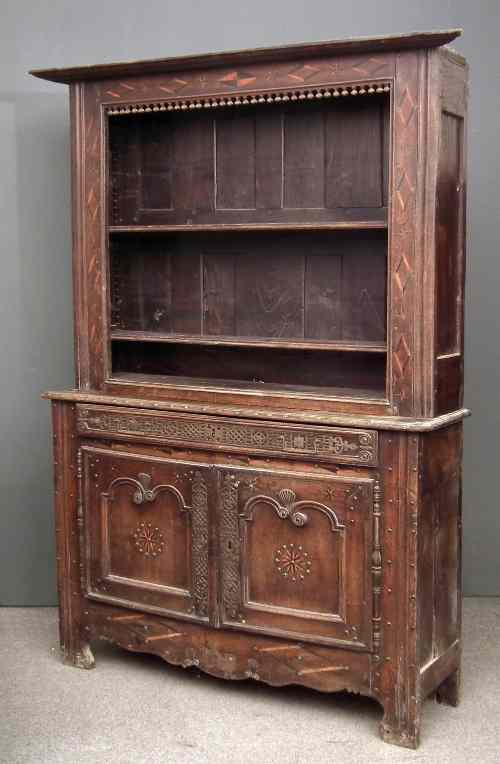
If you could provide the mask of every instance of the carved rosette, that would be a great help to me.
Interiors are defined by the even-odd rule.
[[[165,548],[165,544],[163,534],[158,527],[154,527],[153,524],[141,522],[137,527],[133,535],[133,542],[138,552],[149,558],[156,558]]]
[[[278,572],[285,578],[294,583],[304,580],[306,576],[310,574],[312,563],[307,552],[303,549],[302,545],[298,545],[292,544],[284,544],[278,549],[275,552],[274,562]]]

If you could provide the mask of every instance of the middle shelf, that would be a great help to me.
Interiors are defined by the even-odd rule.
[[[117,340],[222,346],[265,347],[381,353],[386,352],[387,231],[374,229],[359,231],[273,231],[147,234],[110,233],[111,338]]]
[[[156,342],[160,343],[211,346],[245,347],[252,348],[267,348],[309,350],[374,353],[384,353],[388,350],[386,343],[366,340],[341,340],[333,341],[305,340],[296,339],[288,340],[271,338],[212,336],[201,336],[197,334],[189,335],[151,331],[113,329],[110,335],[112,340],[117,340],[133,342]]]

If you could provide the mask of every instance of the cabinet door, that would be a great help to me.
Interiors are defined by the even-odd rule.
[[[208,618],[208,537],[209,517],[208,502],[212,470],[202,465],[84,446],[80,451],[82,492],[80,508],[85,562],[84,583],[87,594],[91,598],[159,613],[179,615],[204,620]]]
[[[241,470],[219,472],[219,531],[221,564],[220,601],[221,622],[228,626],[324,643],[341,644],[368,650],[372,642],[372,569],[374,510],[373,492],[374,481],[369,478],[316,477],[272,470]]]

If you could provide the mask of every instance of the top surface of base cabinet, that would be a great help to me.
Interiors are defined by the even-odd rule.
[[[365,38],[126,63],[34,71],[35,76],[71,85],[76,360],[78,389],[124,397],[231,406],[242,416],[247,408],[411,417],[434,417],[462,408],[465,167],[466,67],[463,58],[443,47],[460,34],[458,30],[375,38]]]

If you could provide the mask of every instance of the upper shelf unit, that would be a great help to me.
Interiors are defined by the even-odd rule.
[[[145,230],[183,226],[204,228],[228,226],[305,227],[385,227],[387,223],[387,204],[389,137],[389,92],[356,94],[352,91],[345,97],[327,98],[293,101],[269,101],[215,109],[207,108],[178,111],[109,114],[109,224],[112,230]]]

